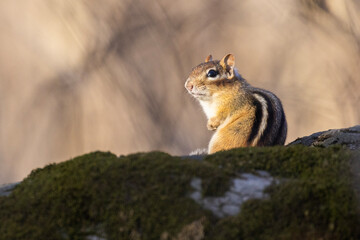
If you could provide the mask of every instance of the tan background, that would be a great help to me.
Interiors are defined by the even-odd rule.
[[[242,75],[252,84],[275,92],[282,100],[287,116],[289,129],[287,142],[316,131],[350,126],[360,123],[359,99],[360,95],[360,3],[354,0],[241,0],[201,0],[183,1],[157,0],[1,0],[0,5],[0,183],[20,180],[36,167],[42,167],[48,163],[62,161],[86,152],[97,150],[109,150],[117,154],[125,154],[139,151],[162,150],[174,154],[186,154],[195,148],[206,147],[211,135],[206,128],[206,120],[198,103],[187,94],[183,85],[191,68],[201,62],[210,52],[217,59],[230,52],[236,55],[236,65]]]

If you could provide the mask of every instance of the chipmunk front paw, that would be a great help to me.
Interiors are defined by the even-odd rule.
[[[215,117],[211,118],[210,118],[207,123],[207,126],[208,130],[213,131],[214,131],[218,128],[220,124],[220,120]]]

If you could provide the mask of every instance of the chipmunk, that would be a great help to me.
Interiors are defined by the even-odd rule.
[[[285,141],[287,133],[287,124],[281,101],[271,92],[258,88],[253,87],[240,75],[235,67],[235,58],[232,54],[228,54],[220,60],[212,60],[211,54],[206,58],[204,62],[194,68],[185,83],[185,87],[192,96],[198,99],[208,119],[207,126],[208,130],[215,131],[210,141],[208,149],[209,154],[219,151],[238,147],[259,146],[283,145]]]

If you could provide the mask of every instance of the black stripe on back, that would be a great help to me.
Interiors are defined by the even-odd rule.
[[[283,134],[287,135],[286,134],[286,131],[284,134],[285,129],[284,128],[288,126],[285,126],[286,122],[285,114],[284,113],[283,109],[281,109],[281,119],[280,126],[277,132],[276,138],[274,140],[274,144],[281,145],[285,144],[283,143],[285,142],[279,142],[282,141]]]
[[[254,139],[257,135],[259,130],[262,118],[263,113],[262,110],[262,104],[254,97],[252,97],[253,104],[255,107],[255,117],[251,132],[246,143],[251,144]]]
[[[273,126],[274,123],[276,119],[275,119],[273,103],[271,99],[271,98],[268,97],[266,93],[258,91],[254,91],[253,93],[257,94],[264,98],[267,104],[267,108],[268,116],[266,126],[264,131],[262,135],[259,140],[257,145],[272,145],[273,143],[272,138],[271,140],[272,133],[271,133]]]

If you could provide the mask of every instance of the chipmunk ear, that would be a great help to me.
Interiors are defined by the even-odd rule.
[[[233,54],[228,54],[222,58],[220,62],[220,64],[226,71],[226,73],[229,79],[233,77],[234,75],[235,58]]]
[[[205,62],[213,61],[212,60],[212,55],[210,53],[210,55],[206,57]]]

